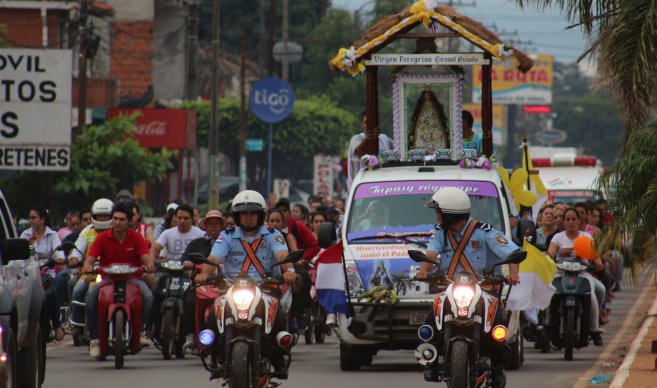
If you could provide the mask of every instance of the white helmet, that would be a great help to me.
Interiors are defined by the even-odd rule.
[[[444,214],[455,214],[453,215],[469,214],[471,210],[471,203],[467,194],[461,189],[453,187],[443,187],[434,193],[430,201],[426,205],[426,207],[439,209]]]
[[[232,202],[232,212],[237,213],[245,211],[265,211],[267,207],[266,201],[262,195],[256,191],[252,190],[245,190],[238,193],[234,198]]]
[[[105,198],[101,198],[94,202],[91,209],[92,213],[92,221],[94,228],[100,231],[106,230],[110,228],[112,223],[111,218],[105,221],[100,221],[96,219],[96,215],[111,215],[114,204],[111,200]]]

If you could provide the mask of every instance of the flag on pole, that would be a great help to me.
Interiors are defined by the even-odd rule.
[[[553,295],[556,290],[552,284],[556,271],[556,265],[553,260],[527,241],[525,240],[523,244],[523,248],[527,253],[527,257],[520,265],[519,273],[520,277],[520,282],[511,288],[506,308],[508,310],[526,310],[532,308],[543,309],[548,306]]]
[[[548,200],[548,193],[538,174],[533,174],[533,166],[529,150],[530,147],[528,143],[524,143],[522,160],[523,168],[528,172],[528,185],[527,190],[535,194],[537,198],[536,202],[532,206],[532,213],[533,221],[537,223],[537,218],[542,205]]]
[[[327,313],[335,313],[348,314],[347,296],[345,285],[345,280],[342,257],[343,253],[343,248],[342,239],[339,242],[320,253],[316,262],[317,269],[317,273],[315,285],[319,302]]]

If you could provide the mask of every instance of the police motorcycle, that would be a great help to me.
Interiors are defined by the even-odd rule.
[[[162,316],[159,333],[159,338],[154,339],[155,344],[160,349],[165,360],[169,360],[174,353],[177,359],[184,358],[185,350],[183,346],[185,342],[185,337],[183,321],[185,312],[184,309],[186,294],[191,285],[191,280],[186,274],[185,269],[181,260],[156,261],[156,268],[166,275],[159,280],[156,298],[161,299],[160,316]]]
[[[591,291],[589,281],[579,274],[589,270],[590,266],[582,263],[575,259],[567,259],[556,265],[559,272],[552,284],[557,289],[551,300],[548,312],[548,321],[547,330],[553,345],[564,350],[564,360],[573,360],[573,347],[578,349],[588,346],[591,314],[590,305],[590,295]]]
[[[218,285],[220,297],[215,300],[215,322],[209,322],[209,328],[199,332],[199,341],[202,345],[201,358],[203,366],[211,375],[211,379],[223,379],[230,388],[245,388],[274,387],[281,384],[272,381],[271,351],[282,352],[287,368],[291,362],[291,355],[289,349],[293,344],[293,336],[287,331],[280,331],[273,342],[270,337],[281,292],[280,280],[272,275],[274,267],[283,264],[296,262],[303,257],[303,249],[288,254],[285,259],[274,264],[264,275],[262,280],[255,280],[243,272],[230,280],[222,274],[208,280]],[[206,264],[218,267],[220,266],[197,254],[193,254],[185,258],[196,264]]]
[[[501,343],[506,340],[508,332],[506,325],[493,325],[497,309],[502,297],[502,291],[505,278],[492,275],[494,267],[506,264],[519,264],[526,258],[527,252],[518,251],[509,255],[506,260],[496,264],[485,272],[486,276],[479,280],[473,275],[466,273],[457,273],[451,280],[440,273],[430,273],[426,281],[439,290],[433,305],[438,333],[434,332],[433,327],[425,324],[418,329],[418,337],[424,342],[417,347],[415,354],[419,364],[424,366],[431,365],[435,367],[437,382],[445,381],[450,387],[489,387],[492,383],[492,367],[489,355],[493,341]],[[408,250],[409,257],[416,262],[439,263],[428,258],[422,251]]]

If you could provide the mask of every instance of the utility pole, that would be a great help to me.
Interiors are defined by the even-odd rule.
[[[259,77],[262,78],[266,74],[265,65],[265,53],[266,49],[265,32],[265,13],[264,9],[266,0],[260,0],[259,5],[259,30],[258,53],[258,63]]]
[[[288,34],[289,16],[289,0],[283,0],[283,45],[284,51],[282,63],[282,79],[287,82],[289,79],[289,59],[288,42],[289,38]]]
[[[86,121],[87,79],[87,42],[88,38],[87,33],[88,9],[88,0],[80,0],[79,25],[79,46],[78,69],[78,134],[82,133]]]
[[[219,171],[218,160],[219,128],[218,93],[217,87],[218,75],[218,56],[220,33],[220,0],[213,0],[212,23],[213,32],[212,45],[211,106],[211,119],[210,128],[208,132],[209,142],[209,176],[208,199],[208,209],[218,209],[219,205]]]
[[[269,35],[271,38],[275,37],[275,26],[276,4],[276,0],[270,0],[270,5],[268,17]],[[268,55],[267,68],[267,74],[271,76],[274,75],[275,64],[274,63],[274,59],[272,55]],[[271,53],[271,49],[272,45],[271,41],[266,43],[267,53]]]
[[[240,121],[240,141],[239,176],[239,190],[241,191],[246,190],[247,163],[245,145],[248,129],[246,113],[246,93],[245,89],[246,63],[246,51],[247,49],[245,40],[243,38],[240,45]]]
[[[185,90],[185,96],[187,100],[195,100],[198,94],[197,89],[198,61],[198,4],[193,2],[188,5],[187,24],[187,78]],[[195,206],[198,206],[199,169],[200,165],[198,147],[194,150],[185,150],[189,167],[193,161],[195,167],[193,177],[188,176],[186,188],[189,195],[188,201]],[[193,187],[190,183],[190,179],[193,179]],[[188,166],[187,172],[192,171]]]

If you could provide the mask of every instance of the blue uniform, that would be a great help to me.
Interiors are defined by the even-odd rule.
[[[447,234],[451,233],[458,245],[463,238],[466,231],[472,222],[476,222],[475,227],[463,253],[477,276],[483,277],[486,268],[503,260],[511,253],[519,249],[517,245],[511,241],[502,233],[494,229],[488,224],[478,222],[472,218],[470,218],[461,232],[462,233],[455,233],[437,226],[435,235],[429,243],[427,250],[436,253],[440,259],[440,264],[446,276],[457,247],[453,247],[449,241]],[[466,271],[459,261],[455,273],[466,272]],[[499,274],[499,266],[495,271]]]
[[[270,269],[272,264],[276,263],[275,254],[281,251],[287,251],[288,248],[284,238],[279,231],[261,226],[256,235],[250,237],[245,235],[240,227],[228,229],[224,230],[216,240],[213,245],[211,255],[224,260],[224,273],[230,276],[235,276],[239,274],[247,257],[247,252],[242,242],[243,241],[251,245],[262,236],[262,240],[255,251],[255,254],[266,271]],[[262,278],[252,263],[249,268],[248,275],[256,279]],[[275,267],[274,274],[280,274],[280,267]]]

